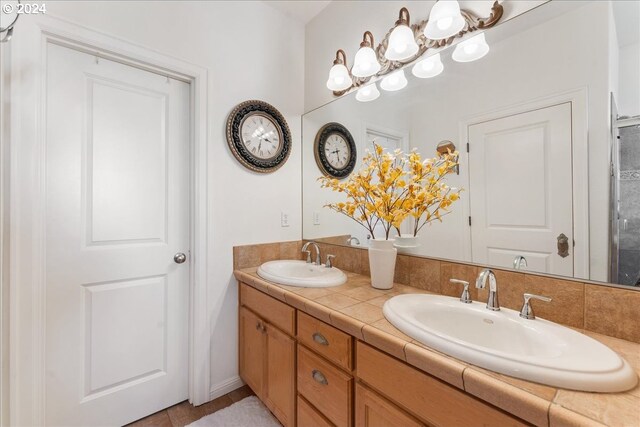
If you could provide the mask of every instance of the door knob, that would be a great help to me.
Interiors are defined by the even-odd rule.
[[[569,256],[569,240],[567,236],[562,233],[557,237],[557,243],[558,255],[564,258],[568,256]]]
[[[174,259],[173,257],[175,263],[180,264],[184,263],[186,260],[186,255],[183,253],[178,253],[174,255]]]

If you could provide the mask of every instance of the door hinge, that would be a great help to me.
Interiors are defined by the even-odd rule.
[[[470,227],[472,223],[472,221],[471,216],[468,217],[468,223]]]
[[[466,144],[466,150],[468,154],[470,151],[470,145],[468,141]]]

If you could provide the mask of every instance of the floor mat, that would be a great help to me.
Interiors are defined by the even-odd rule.
[[[214,413],[206,416],[188,425],[187,427],[281,427],[281,425],[277,420],[256,396],[250,396],[228,407]]]

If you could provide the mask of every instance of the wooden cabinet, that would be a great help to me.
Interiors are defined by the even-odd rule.
[[[400,426],[407,427],[430,426],[518,426],[527,425],[523,421],[463,391],[346,334],[342,331],[245,284],[240,283],[239,336],[239,368],[241,377],[285,427],[377,427]]]
[[[295,359],[296,345],[295,340],[267,323],[266,340],[266,365],[265,370],[266,376],[264,386],[264,401],[267,406],[285,426],[294,425],[296,389],[295,382],[296,363]]]
[[[336,328],[302,312],[297,312],[297,319],[298,323],[297,332],[297,338],[299,342],[338,366],[347,371],[351,371],[352,367],[352,337]]]
[[[329,421],[301,396],[298,396],[297,405],[297,427],[334,427],[332,423]]]
[[[332,423],[339,427],[347,427],[352,425],[352,394],[353,378],[349,375],[306,348],[299,346],[298,351],[298,367],[297,380],[298,392]]]
[[[266,319],[276,322],[293,333],[295,310],[279,301],[241,284],[240,297],[241,305],[239,315],[239,369],[241,377],[285,427],[295,426],[296,372],[296,344],[295,340]],[[263,315],[261,310],[259,316],[248,308],[261,307],[269,307],[269,312]]]
[[[266,343],[266,336],[262,330],[262,320],[252,312],[241,306],[239,317],[239,371],[242,378],[256,394],[262,400],[264,400],[263,390],[264,378],[264,367]]]
[[[463,427],[480,426],[520,426],[527,425],[520,420],[472,396],[457,388],[437,379],[378,350],[366,344],[357,342],[357,358],[356,362],[358,378],[391,400],[401,405],[418,418],[433,425],[459,426]]]
[[[356,384],[355,407],[355,427],[387,427],[391,426],[414,427],[424,427],[425,425],[413,418],[407,413],[376,393],[360,384]]]

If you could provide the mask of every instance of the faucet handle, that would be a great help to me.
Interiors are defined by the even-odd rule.
[[[457,279],[450,279],[450,283],[461,284],[463,285],[463,291],[460,297],[460,301],[464,303],[472,303],[472,299],[470,298],[469,289],[469,282],[463,280]]]
[[[540,300],[546,302],[551,302],[552,300],[551,298],[534,294],[524,293],[523,298],[524,296],[524,303],[522,308],[520,312],[520,317],[530,320],[534,320],[535,316],[529,300],[534,299]]]
[[[326,258],[326,262],[325,267],[328,268],[332,268],[332,258],[333,260],[336,256],[332,254],[328,254]]]
[[[306,263],[310,263],[312,262],[311,257],[311,251],[309,250],[304,250],[303,253],[306,253]]]

